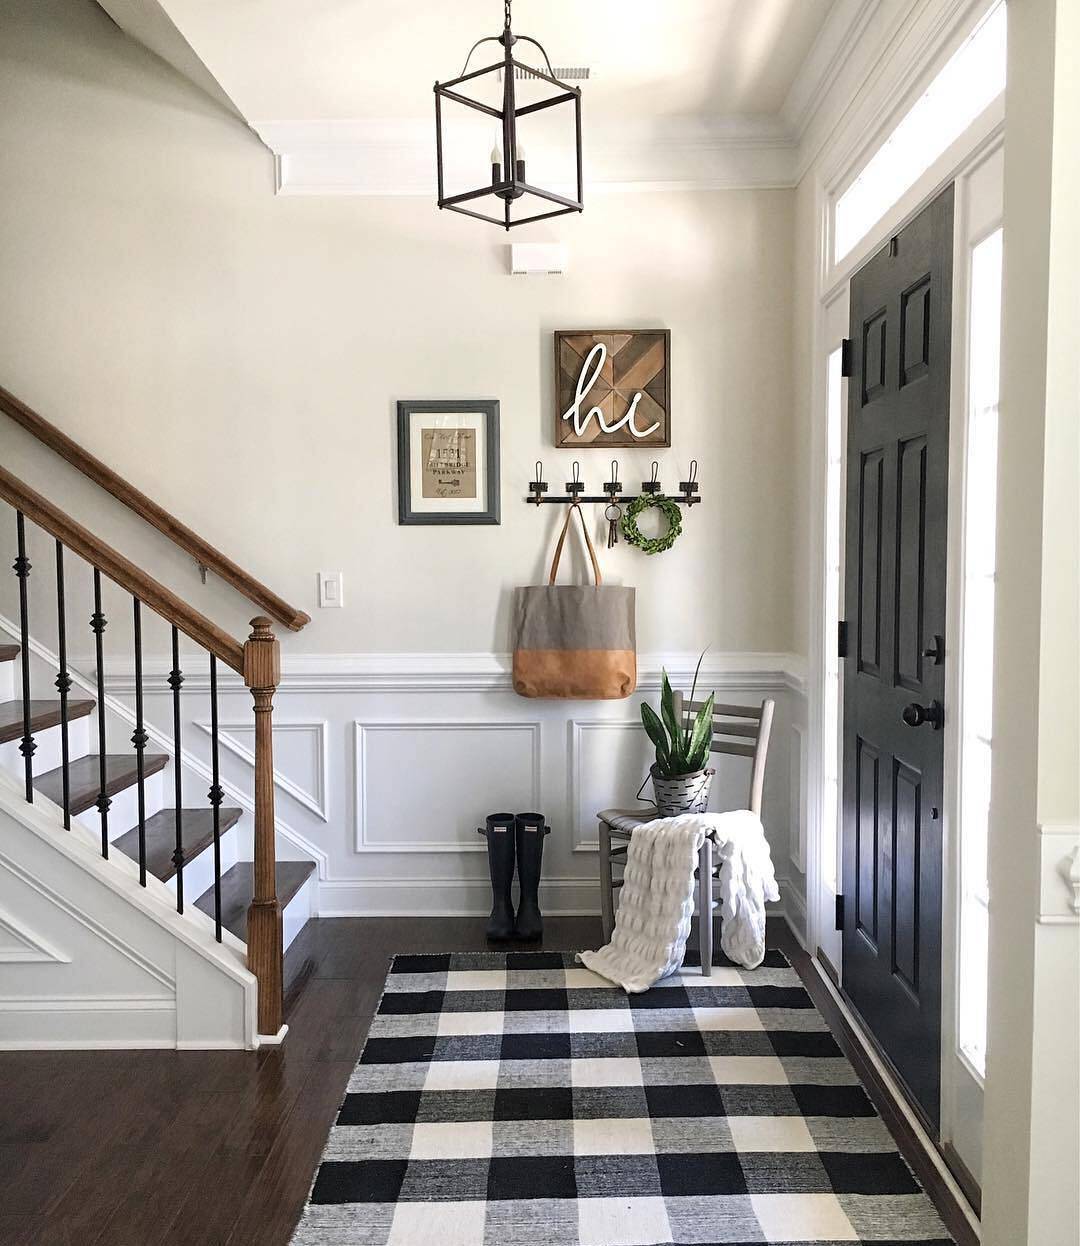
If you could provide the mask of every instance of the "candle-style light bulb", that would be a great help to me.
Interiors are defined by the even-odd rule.
[[[526,153],[524,143],[517,142],[516,145],[516,157],[515,172],[516,180],[524,182],[525,178],[525,165]]]
[[[501,149],[496,141],[491,152],[492,180],[492,185],[498,185],[502,179],[502,165],[503,157]]]

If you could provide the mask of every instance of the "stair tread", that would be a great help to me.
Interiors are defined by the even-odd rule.
[[[236,937],[246,942],[247,913],[251,903],[254,889],[252,862],[240,862],[222,875],[221,886],[222,924]],[[315,863],[310,861],[279,861],[276,865],[276,888],[279,903],[282,911],[301,888],[315,869]],[[196,906],[213,918],[214,912],[214,892],[211,886],[196,902]]]
[[[176,866],[171,858],[175,848],[176,824],[175,807],[160,811],[146,819],[146,866],[148,872],[165,883],[176,874]],[[183,809],[182,826],[182,841],[185,863],[190,862],[213,843],[213,810],[208,807]],[[113,846],[137,862],[139,855],[139,832],[137,826],[116,839]],[[222,835],[239,821],[243,811],[239,808],[221,806],[220,811],[220,831]]]
[[[70,798],[70,812],[75,816],[94,806],[100,792],[99,759],[98,754],[90,754],[70,763],[69,770]],[[111,797],[137,783],[138,771],[134,753],[106,754],[106,794]],[[34,778],[34,789],[57,804],[63,804],[63,779],[62,766]],[[146,753],[144,757],[144,773],[146,777],[159,772],[167,766],[170,760],[167,755]]]
[[[0,647],[0,662],[14,661],[18,657],[20,650],[20,646],[13,644],[2,644]]]
[[[21,738],[23,731],[23,705],[21,700],[0,703],[0,744],[8,743]],[[31,732],[36,733],[61,724],[60,701],[54,700],[34,700],[30,702]],[[68,722],[87,716],[93,711],[96,703],[91,700],[73,700],[68,701]]]

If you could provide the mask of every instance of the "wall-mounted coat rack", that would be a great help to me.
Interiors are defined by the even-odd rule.
[[[549,494],[549,485],[543,478],[543,463],[537,460],[535,479],[529,482],[529,496],[523,500],[537,506],[545,503],[568,504],[575,502],[584,503],[631,503],[636,495],[623,493],[623,485],[619,478],[618,460],[612,460],[610,479],[602,485],[603,493],[599,495],[587,495],[585,483],[581,480],[579,461],[574,461],[572,467],[572,480],[566,482],[566,493],[562,495]],[[677,504],[689,507],[702,502],[697,476],[698,465],[696,459],[691,461],[687,480],[680,482],[679,493],[666,495]],[[641,482],[641,493],[662,494],[664,490],[659,478],[659,461],[653,461],[650,480]]]

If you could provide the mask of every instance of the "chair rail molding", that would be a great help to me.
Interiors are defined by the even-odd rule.
[[[278,692],[512,691],[512,666],[510,653],[458,652],[397,652],[342,654],[291,653],[286,649],[282,654],[282,671]],[[728,691],[787,690],[804,695],[806,688],[806,658],[795,654],[775,652],[735,651],[707,653],[701,665],[700,683]],[[638,654],[638,691],[652,691],[660,688],[662,671],[666,669],[673,683],[690,681],[698,661],[697,652],[677,651]],[[129,694],[135,690],[132,666],[124,661],[105,661],[105,687],[110,693]],[[148,654],[144,661],[144,681],[166,679],[172,663],[163,655]],[[206,691],[209,686],[208,676],[198,671],[185,672],[185,690]],[[220,671],[218,683],[221,690],[243,686],[241,678],[228,671]],[[72,655],[70,663],[81,670],[93,665],[87,655]]]
[[[1080,825],[1062,822],[1042,824],[1039,828],[1041,883],[1038,920],[1041,924],[1080,925]]]

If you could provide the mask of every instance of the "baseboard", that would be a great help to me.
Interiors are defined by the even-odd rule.
[[[491,909],[491,886],[487,879],[447,880],[389,878],[385,879],[368,878],[351,880],[324,880],[319,883],[318,912],[320,918],[347,917],[460,917],[487,916]],[[553,879],[541,882],[540,905],[547,916],[599,916],[599,886],[596,879]]]
[[[903,1089],[876,1050],[876,1046],[865,1032],[861,1022],[832,981],[827,970],[816,958],[810,957],[809,963],[811,970],[825,988],[843,1019],[850,1038],[872,1070],[881,1090],[888,1098],[894,1110],[901,1116],[939,1180],[942,1188],[963,1218],[976,1241],[981,1237],[981,1228],[977,1212],[952,1171],[939,1144],[927,1131],[920,1116],[911,1106]]]
[[[0,1050],[153,1049],[176,1048],[176,1006],[173,998],[31,997],[0,997]]]
[[[487,916],[491,907],[491,887],[487,879],[446,880],[393,878],[324,879],[318,883],[317,913],[320,918],[369,917],[470,917]],[[545,914],[552,917],[600,917],[599,884],[596,878],[556,878],[542,880],[539,901]],[[768,917],[785,919],[802,946],[806,911],[800,895],[788,879],[779,879],[781,901],[767,905]]]

